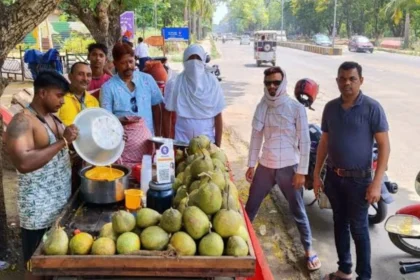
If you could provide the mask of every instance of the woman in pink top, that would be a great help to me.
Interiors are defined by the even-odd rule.
[[[91,94],[99,100],[100,90],[103,84],[109,80],[112,76],[107,73],[105,73],[104,68],[107,61],[107,55],[108,49],[104,44],[98,43],[94,43],[89,45],[88,50],[88,58],[91,64],[90,65],[92,72],[92,79],[89,85],[88,90]]]

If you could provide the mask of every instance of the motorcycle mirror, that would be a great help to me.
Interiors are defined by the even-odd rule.
[[[415,184],[415,189],[418,195],[420,196],[420,172],[419,172],[416,177]]]
[[[211,59],[210,55],[207,54],[206,56],[206,60],[205,63],[209,63]]]
[[[386,221],[385,226],[385,230],[390,233],[412,237],[420,237],[420,219],[414,216],[410,215],[405,215],[400,214],[392,216]]]

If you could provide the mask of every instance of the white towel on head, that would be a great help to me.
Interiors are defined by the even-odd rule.
[[[205,64],[206,54],[202,46],[195,44],[188,47],[184,52],[184,71],[177,76],[175,82],[173,89],[170,95],[166,100],[166,108],[171,111],[175,111],[178,115],[185,118],[200,119],[206,119],[214,117],[223,111],[226,106],[223,93],[219,82],[214,75],[206,71]],[[201,60],[187,60],[191,55],[198,55]]]
[[[268,107],[277,107],[284,103],[289,97],[287,93],[287,79],[285,71],[282,68],[283,77],[282,82],[278,88],[274,97],[270,95],[266,87],[264,87],[264,94],[260,102],[257,106],[256,110],[253,117],[252,126],[255,130],[260,131],[264,128],[265,121],[267,113]]]

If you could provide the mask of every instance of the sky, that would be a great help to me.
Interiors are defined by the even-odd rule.
[[[222,3],[217,6],[216,11],[214,14],[213,19],[213,24],[219,24],[220,22],[224,17],[227,13],[228,11],[227,7],[225,3]]]

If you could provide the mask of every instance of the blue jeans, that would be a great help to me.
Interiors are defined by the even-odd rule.
[[[253,221],[264,199],[269,193],[273,187],[277,184],[288,202],[290,211],[293,216],[300,234],[300,238],[305,251],[311,250],[312,244],[312,234],[303,199],[303,187],[297,190],[293,185],[293,179],[296,170],[296,166],[291,166],[279,169],[271,169],[259,164],[256,170],[253,181],[250,188],[248,201],[247,201],[245,209],[250,220]]]
[[[348,274],[352,273],[352,262],[350,248],[350,232],[355,243],[357,260],[356,265],[357,280],[371,280],[371,267],[370,263],[371,253],[371,249],[368,224],[368,213],[369,203],[365,200],[366,191],[372,180],[371,178],[348,178],[339,177],[333,170],[328,170],[325,181],[325,192],[330,201],[333,212],[335,241],[338,258],[339,271]]]

